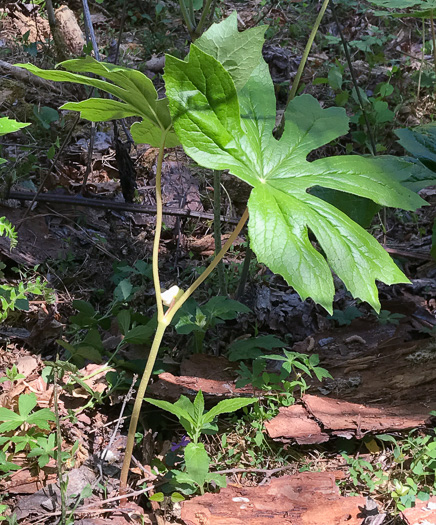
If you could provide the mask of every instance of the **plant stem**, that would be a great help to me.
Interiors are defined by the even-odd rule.
[[[195,17],[194,13],[193,0],[187,0],[189,16],[191,21],[192,21],[194,28],[195,26]]]
[[[417,94],[416,98],[418,101],[420,94],[422,76],[422,73],[425,60],[425,20],[423,16],[422,21],[422,46],[421,59],[419,73],[417,90]]]
[[[332,0],[331,5],[332,14],[338,30],[340,36],[344,51],[350,73],[354,87],[359,103],[360,108],[362,112],[364,118],[371,147],[371,152],[374,157],[376,154],[376,145],[374,137],[367,113],[365,109],[364,105],[357,80],[352,62],[349,51],[348,44],[343,34],[336,11],[335,4]]]
[[[206,269],[184,293],[165,314],[165,318],[169,324],[177,311],[193,293],[204,281],[216,267],[239,234],[244,226],[248,218],[248,209],[246,209],[234,231],[226,242],[221,250]]]
[[[124,460],[120,477],[120,495],[125,494],[129,470],[133,451],[136,431],[143,400],[152,372],[157,356],[164,333],[169,323],[163,320],[158,322],[158,324],[155,335],[145,369],[137,392],[129,427]],[[124,503],[122,499],[121,506]]]
[[[164,316],[160,287],[158,265],[160,230],[162,222],[161,170],[164,151],[165,134],[162,138],[161,147],[159,153],[156,174],[156,198],[157,210],[155,240],[153,247],[153,273],[158,311],[158,323],[155,335],[147,362],[138,390],[133,408],[128,434],[124,460],[120,477],[120,494],[124,495],[126,491],[128,475],[133,451],[136,431],[143,400],[166,328],[177,311],[197,288],[209,275],[217,265],[237,237],[248,219],[248,208],[244,213],[235,229],[221,250],[203,273],[167,311]],[[123,507],[127,501],[123,499],[119,502]]]
[[[60,519],[60,525],[66,525],[66,501],[67,497],[63,479],[62,456],[62,437],[60,425],[58,402],[58,372],[56,368],[54,368],[54,380],[53,385],[54,405],[54,409],[56,424],[56,441],[57,451],[56,460],[60,493],[60,510],[61,514]],[[56,360],[58,360],[60,356],[56,355]]]
[[[239,301],[243,295],[245,290],[246,285],[250,267],[253,252],[248,244],[247,247],[240,278],[236,294],[235,299]]]
[[[153,247],[152,263],[153,279],[155,290],[158,317],[158,322],[163,321],[164,313],[161,295],[161,288],[159,274],[159,246],[162,226],[163,208],[161,180],[162,167],[165,139],[166,137],[164,133],[161,141],[156,170],[156,223]]]
[[[436,36],[435,31],[434,18],[433,9],[431,9],[430,12],[430,17],[431,29],[432,37],[433,51],[434,69],[436,73]]]
[[[303,71],[305,66],[312,46],[317,32],[319,28],[321,21],[329,3],[329,0],[324,0],[321,8],[316,19],[304,50],[302,58],[298,68],[296,76],[293,83],[291,91],[288,96],[287,105],[295,96],[297,92]]]
[[[274,134],[277,139],[280,139],[283,133],[285,124],[285,116],[286,108],[296,95],[302,75],[304,69],[312,46],[317,32],[319,28],[321,21],[329,3],[329,0],[323,0],[323,3],[314,24],[305,47],[292,87],[287,100],[285,110]]]
[[[220,214],[221,200],[221,172],[217,170],[214,170],[214,228],[215,250],[215,256],[219,253],[222,247],[221,238],[221,218]],[[226,295],[225,277],[224,274],[224,266],[222,260],[221,260],[217,267],[219,283],[219,293]]]
[[[179,0],[180,9],[187,28],[187,29],[192,41],[194,41],[195,37],[195,28],[189,16],[189,14],[185,4],[184,0]]]
[[[201,34],[202,32],[208,16],[211,10],[211,8],[212,0],[206,0],[206,3],[203,8],[200,20],[195,30],[195,37],[198,38]]]

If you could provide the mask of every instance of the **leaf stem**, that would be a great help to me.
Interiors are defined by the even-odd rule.
[[[316,19],[304,50],[302,58],[298,68],[296,76],[293,83],[291,91],[290,91],[286,106],[294,98],[297,92],[303,71],[305,66],[312,46],[316,35],[325,12],[329,3],[329,0],[324,0],[321,8]]]
[[[120,494],[124,495],[126,491],[129,469],[134,446],[134,440],[143,400],[166,328],[170,323],[175,314],[178,310],[190,296],[210,274],[220,261],[239,234],[244,226],[248,218],[248,209],[246,209],[234,231],[226,242],[221,250],[203,273],[167,311],[160,319],[158,313],[158,323],[155,335],[143,375],[138,390],[133,408],[128,434],[124,460],[120,477]],[[163,156],[163,151],[164,139],[159,154],[156,178],[156,193],[160,195],[160,204],[161,202],[161,190],[160,185],[161,179],[160,172]],[[159,242],[155,242],[153,256],[153,275],[158,277],[157,265]],[[162,219],[162,208],[160,211],[160,222],[156,219],[156,225],[155,240],[160,238],[160,232],[157,228]],[[159,300],[158,304],[163,309],[159,285],[156,289],[156,299]],[[120,501],[121,506],[125,505],[126,501],[124,499]],[[158,197],[157,202],[159,209]]]
[[[371,148],[371,155],[376,156],[377,151],[374,136],[364,104],[359,87],[350,55],[347,41],[346,41],[343,33],[341,27],[337,14],[334,2],[335,1],[331,0],[331,6],[332,14],[338,30],[348,66],[356,94],[362,114],[364,118],[368,136]]]
[[[182,15],[183,18],[187,27],[188,32],[192,40],[196,39],[195,38],[195,28],[192,21],[191,20],[187,9],[184,0],[179,0],[179,3]]]
[[[195,30],[195,38],[198,38],[201,34],[203,30],[207,18],[211,10],[211,8],[212,0],[206,0],[206,4],[203,8],[200,20]]]
[[[163,214],[163,207],[161,181],[163,157],[166,134],[163,134],[161,141],[157,163],[156,172],[156,221],[154,241],[153,246],[152,263],[153,279],[155,290],[158,317],[158,322],[162,322],[164,315],[161,293],[161,288],[159,274],[159,247],[161,234]]]
[[[222,247],[221,238],[221,190],[221,173],[218,169],[213,171],[214,183],[214,229],[215,251],[215,256],[219,253]],[[224,266],[221,259],[217,269],[219,282],[219,293],[226,295],[226,291],[224,270]]]
[[[314,24],[305,47],[297,72],[290,91],[282,117],[273,135],[279,140],[283,133],[285,125],[285,117],[286,109],[291,101],[294,99],[298,89],[302,74],[304,69],[312,46],[317,32],[319,28],[321,21],[329,3],[329,0],[323,0],[323,3]]]
[[[145,369],[137,392],[129,427],[126,447],[124,459],[120,477],[120,494],[124,496],[126,489],[129,470],[133,451],[136,431],[143,400],[154,366],[163,336],[168,325],[169,324],[162,320],[158,324],[155,335]],[[120,503],[123,506],[124,499]]]
[[[434,12],[432,8],[430,11],[430,18],[431,30],[433,49],[433,51],[434,69],[436,73],[436,36],[435,31],[434,16]]]
[[[248,219],[248,209],[246,209],[235,229],[220,251],[215,257],[206,269],[185,292],[174,304],[173,307],[168,310],[165,315],[165,319],[169,324],[177,311],[193,293],[204,281],[216,267],[235,240],[241,231]]]

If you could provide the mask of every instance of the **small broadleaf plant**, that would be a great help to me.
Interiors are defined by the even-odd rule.
[[[149,403],[175,415],[187,433],[191,441],[184,449],[185,471],[172,471],[176,484],[182,484],[193,485],[199,488],[202,494],[204,490],[204,485],[212,482],[221,487],[226,487],[226,477],[218,473],[209,473],[210,459],[203,444],[198,441],[202,433],[213,433],[217,430],[214,421],[217,416],[226,413],[232,413],[257,401],[257,398],[240,398],[228,399],[221,401],[209,411],[205,411],[204,395],[200,389],[192,403],[187,397],[182,395],[175,403],[149,398],[144,399]]]

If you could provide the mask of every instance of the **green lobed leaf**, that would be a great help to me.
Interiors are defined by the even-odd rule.
[[[133,344],[143,344],[149,341],[149,340],[154,333],[156,329],[156,323],[155,319],[151,319],[147,324],[143,325],[139,325],[129,330],[125,335],[125,342]]]
[[[251,311],[247,306],[243,304],[238,301],[230,299],[224,296],[214,296],[202,307],[205,312],[207,312],[208,316],[212,318],[217,317],[224,320],[231,320],[236,318],[238,313],[247,313]]]
[[[27,417],[26,422],[29,424],[33,424],[39,427],[39,428],[49,430],[50,428],[48,421],[55,421],[55,414],[48,409],[41,409]]]
[[[228,357],[229,361],[235,361],[247,359],[254,359],[264,354],[263,350],[267,349],[269,350],[285,346],[285,343],[273,335],[268,335],[264,336],[260,336],[243,340],[236,341],[231,344],[228,349]]]
[[[139,71],[122,67],[109,63],[99,62],[88,55],[85,59],[76,59],[64,61],[59,64],[68,71],[52,70],[43,70],[32,64],[16,64],[19,66],[42,78],[54,81],[80,83],[107,92],[123,102],[106,99],[91,99],[76,103],[70,102],[60,108],[80,111],[82,117],[92,121],[102,121],[129,116],[135,116],[142,117],[147,123],[139,136],[135,131],[136,138],[140,137],[142,141],[156,147],[160,146],[162,134],[166,136],[166,147],[178,146],[179,142],[172,128],[167,99],[158,99],[157,93],[151,80],[145,75]],[[86,76],[79,73],[91,73],[102,77],[108,80],[103,80]],[[149,133],[145,133],[148,128]]]
[[[196,40],[196,46],[204,52],[214,57],[229,73],[233,80],[237,90],[241,89],[249,79],[253,70],[259,63],[262,56],[262,49],[264,42],[264,35],[267,28],[266,25],[254,27],[243,32],[238,32],[237,21],[237,12],[233,11],[231,15],[219,23],[212,25],[201,37]]]
[[[11,410],[4,407],[0,407],[0,421],[23,421],[23,417],[21,415],[17,414]]]
[[[129,330],[131,321],[131,315],[130,310],[121,310],[117,315],[117,320],[120,331],[123,335],[127,334]]]
[[[188,63],[167,55],[165,74],[166,89],[175,128],[187,154],[204,167],[215,169],[227,169],[253,187],[248,204],[250,218],[249,229],[251,245],[259,260],[284,277],[304,299],[310,296],[331,313],[334,288],[331,270],[337,273],[352,294],[368,302],[378,311],[380,307],[375,279],[389,284],[408,281],[382,247],[363,229],[334,207],[307,192],[312,187],[321,186],[368,198],[381,205],[414,209],[426,203],[419,196],[399,184],[393,175],[412,164],[393,158],[389,160],[354,156],[331,157],[309,162],[305,159],[309,153],[348,131],[348,119],[343,108],[322,109],[317,101],[309,95],[298,97],[290,103],[285,113],[286,123],[282,138],[278,142],[272,135],[276,111],[274,89],[266,64],[262,59],[239,95],[229,74],[215,59],[192,45]],[[309,231],[313,232],[324,254],[317,250],[309,237]]]

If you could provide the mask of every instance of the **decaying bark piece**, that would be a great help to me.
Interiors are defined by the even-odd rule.
[[[279,409],[279,413],[276,417],[269,421],[265,422],[265,427],[270,437],[274,439],[281,438],[294,440],[299,444],[309,444],[322,443],[329,440],[329,435],[321,431],[320,427],[316,421],[310,417],[306,409],[301,405],[294,405],[289,407],[283,407]]]
[[[405,521],[408,525],[428,525],[436,523],[436,497],[432,496],[428,501],[424,501],[416,500],[415,507],[411,508],[405,509],[402,514]]]
[[[272,479],[268,485],[253,487],[234,487],[230,486],[216,494],[209,493],[192,499],[183,503],[181,517],[186,525],[338,525],[342,524],[353,525],[361,525],[364,517],[362,511],[365,506],[365,498],[360,496],[352,497],[341,497],[335,481],[335,474],[327,472],[306,472],[295,475]]]
[[[415,412],[407,411],[405,406],[388,408],[358,404],[331,398],[327,398],[311,395],[305,395],[302,399],[303,404],[280,408],[278,415],[265,424],[266,429],[271,438],[286,442],[295,441],[300,444],[313,444],[328,441],[329,436],[353,437],[362,438],[365,433],[372,432],[378,433],[382,431],[401,431],[425,425],[429,417],[427,411]]]

